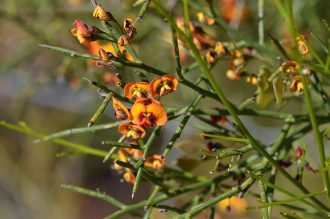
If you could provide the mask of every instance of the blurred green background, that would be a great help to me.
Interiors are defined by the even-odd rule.
[[[67,57],[61,54],[39,47],[40,43],[64,47],[79,51],[85,51],[70,33],[74,19],[79,18],[88,24],[99,25],[92,17],[92,6],[88,0],[3,0],[0,7],[0,120],[16,123],[22,120],[32,128],[42,133],[47,134],[66,129],[86,126],[89,119],[102,101],[95,90],[81,78],[85,77],[102,82],[105,70],[96,69],[91,63],[83,59]],[[0,127],[0,218],[8,219],[75,218],[102,218],[115,210],[112,206],[98,200],[86,197],[60,188],[61,184],[68,183],[90,188],[99,188],[127,203],[133,202],[130,198],[131,185],[120,183],[120,176],[111,169],[111,162],[103,164],[101,159],[72,153],[65,149],[46,142],[34,143],[36,139]],[[133,44],[144,62],[170,73],[174,72],[174,63],[168,42],[170,34],[167,26],[154,11],[149,11],[143,21],[135,26],[139,32]],[[330,0],[294,0],[295,16],[300,33],[307,33],[311,30],[321,38],[325,38],[325,31],[321,23],[322,18],[329,21]],[[253,95],[256,88],[241,81],[229,81],[224,77],[228,65],[227,61],[221,61],[213,71],[216,77],[230,99],[236,104]],[[266,1],[265,18],[266,34],[269,33],[284,41],[288,39],[286,27],[271,1]],[[249,118],[243,118],[255,136],[265,142],[272,140],[276,135],[280,124],[272,121],[256,120]],[[257,40],[257,0],[237,0],[238,4],[243,4],[247,12],[239,28],[252,38]],[[119,136],[116,129],[71,136],[67,140],[108,150],[100,144],[102,140],[117,140]],[[132,1],[106,0],[99,2],[121,21],[125,18],[135,19],[139,8],[132,8]],[[192,91],[181,86],[176,93],[164,98],[164,105],[172,107],[184,107],[197,95]],[[229,41],[233,39],[223,31],[205,26],[206,31],[212,36],[221,41]],[[138,72],[133,69],[117,69],[125,81],[138,81]],[[166,128],[154,151],[159,150],[178,123],[173,121]],[[110,106],[97,124],[110,122],[114,120],[112,108]],[[147,197],[150,188],[145,184],[140,190],[134,202]],[[196,129],[192,125],[187,127],[182,139],[188,139],[196,134]],[[286,106],[284,110],[302,110],[298,100]],[[256,61],[248,64],[249,71],[257,71],[260,63]],[[204,101],[201,106],[214,107],[219,105],[211,101]],[[198,77],[198,71],[194,71],[187,77],[193,81]],[[176,0],[163,1],[171,8]],[[173,13],[173,15],[182,15],[180,6]],[[219,13],[222,4],[225,0],[219,0]],[[149,80],[154,77],[148,74]],[[267,43],[272,47],[267,38]]]

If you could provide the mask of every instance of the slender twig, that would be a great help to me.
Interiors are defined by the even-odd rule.
[[[102,115],[110,101],[113,95],[112,91],[111,93],[110,91],[106,96],[102,103],[94,114],[91,118],[88,123],[88,127],[92,126],[101,115]]]
[[[219,135],[204,133],[199,134],[202,136],[214,138],[228,141],[238,142],[249,143],[249,140],[244,138],[237,138],[237,137],[223,136]]]
[[[96,191],[88,189],[73,185],[67,184],[62,184],[61,187],[65,189],[66,189],[79,193],[93,197],[103,200],[110,203],[119,208],[122,209],[126,207],[126,205],[116,199],[111,196],[108,195],[104,192],[98,191],[98,190]]]
[[[160,126],[156,126],[153,131],[148,140],[144,146],[143,160],[142,161],[145,161],[149,151],[151,147],[151,145],[157,134],[161,127]],[[143,170],[142,165],[143,167],[143,162],[142,162],[140,167],[138,169],[135,183],[134,184],[132,192],[132,199],[133,199],[142,178],[142,174]]]
[[[102,150],[83,145],[76,143],[75,143],[61,139],[55,139],[50,141],[55,144],[56,144],[72,149],[81,153],[92,155],[103,158],[107,153],[107,152]],[[0,121],[0,126],[23,133],[36,137],[39,139],[43,139],[45,136],[42,134],[33,130],[25,125],[25,124],[20,123],[20,126],[8,123],[4,121]]]
[[[325,162],[326,158],[325,157],[325,153],[323,141],[323,137],[319,129],[318,124],[313,106],[312,99],[308,85],[306,77],[301,73],[300,74],[302,80],[304,88],[304,95],[310,118],[311,123],[313,128],[314,135],[316,139],[321,167],[322,169],[326,168]],[[327,192],[328,199],[330,202],[330,186],[329,175],[328,171],[321,171],[321,173],[323,180],[324,186]]]
[[[169,142],[166,147],[163,153],[162,157],[165,158],[179,137],[180,137],[183,130],[191,116],[191,112],[193,111],[200,101],[202,99],[203,95],[199,95],[192,103],[188,108],[186,112],[186,114],[175,131],[174,134]]]
[[[172,26],[171,28],[172,36],[172,40],[173,44],[175,57],[176,67],[177,76],[179,80],[181,80],[183,79],[181,67],[180,55],[178,43],[177,36],[177,34],[174,28]]]
[[[116,127],[122,123],[126,122],[124,121],[116,121],[118,122],[114,122],[106,124],[97,125],[90,127],[85,127],[69,129],[58,132],[48,135],[43,138],[44,141],[52,140],[52,139],[64,137],[76,134],[86,133],[89,132],[93,132],[101,130],[110,129]]]

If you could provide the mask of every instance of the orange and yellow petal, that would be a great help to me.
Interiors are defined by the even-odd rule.
[[[214,64],[216,61],[217,57],[217,53],[213,50],[209,50],[206,54],[206,61],[210,64]]]
[[[80,19],[76,19],[73,24],[76,28],[75,28],[71,30],[72,35],[76,37],[78,39],[79,43],[85,46],[88,42],[93,41],[94,41],[93,36],[94,35],[96,34],[98,30],[97,28],[93,26],[89,26],[83,23]]]
[[[299,53],[303,55],[305,55],[309,52],[309,48],[308,47],[305,39],[304,36],[298,36],[296,39],[297,44]]]
[[[246,213],[247,206],[247,202],[246,199],[242,198],[238,198],[237,196],[232,196],[232,197],[224,199],[217,204],[218,209],[223,213],[225,213],[235,215],[242,215]]]
[[[118,43],[118,47],[121,53],[125,53],[126,51],[125,45],[131,44],[130,43],[128,36],[124,35],[122,35],[118,38],[117,45]]]
[[[145,82],[139,82],[135,83],[127,83],[124,88],[124,96],[128,98],[129,99],[133,99],[144,98],[148,97],[148,92],[149,84]]]
[[[149,92],[150,92],[152,96],[156,97],[157,96],[163,96],[168,94],[174,91],[176,91],[178,84],[178,80],[172,75],[163,75],[165,76],[158,77],[152,80],[149,87]]]
[[[130,137],[134,139],[139,139],[144,138],[146,134],[145,130],[141,127],[137,125],[130,123],[124,123],[120,125],[119,124],[118,130],[119,132],[127,137]]]
[[[283,73],[284,75],[288,76],[290,74],[297,74],[297,72],[299,68],[299,66],[297,62],[290,60],[283,62],[280,67],[280,69]]]
[[[93,41],[95,42],[89,42],[86,46],[87,51],[91,54],[95,55],[99,55],[99,50],[102,49],[106,52],[110,54],[110,53],[116,57],[117,57],[117,54],[112,44],[110,43],[102,45],[97,41]]]
[[[239,80],[241,78],[239,73],[232,69],[228,69],[226,73],[226,77],[231,80]]]
[[[113,16],[108,12],[107,12],[98,4],[95,8],[93,13],[93,17],[99,20],[105,21],[109,21],[113,20]]]
[[[290,92],[300,92],[302,91],[304,87],[300,76],[296,76],[291,82],[290,87]]]
[[[138,160],[143,158],[143,151],[141,150],[130,148],[125,148],[125,151],[129,154],[131,155],[134,160]]]
[[[221,42],[217,42],[214,47],[214,51],[216,52],[218,56],[222,56],[226,54],[226,49],[222,43]]]
[[[118,152],[118,159],[116,159],[123,162],[127,162],[127,158],[123,152],[123,151],[119,149]],[[117,164],[116,163],[114,160],[114,169],[118,170],[122,170],[123,168],[123,167]]]
[[[127,108],[123,103],[116,99],[117,98],[112,97],[113,107],[115,112],[115,116],[119,119],[126,120],[126,119],[130,120],[131,118],[130,114]]]
[[[130,169],[126,169],[124,174],[123,175],[124,182],[125,180],[127,183],[134,184],[136,180],[136,176],[135,175]]]
[[[165,125],[167,121],[167,115],[165,111],[164,112],[164,108],[160,102],[155,100],[151,98],[142,98],[144,99],[140,99],[136,100],[136,101],[132,107],[131,112],[132,118],[132,122],[144,128],[151,127],[155,126],[153,125],[161,126]]]
[[[146,160],[144,164],[145,166],[156,170],[160,170],[164,169],[165,165],[165,162],[160,155],[151,155],[153,156],[148,156],[146,159]]]
[[[134,26],[133,21],[130,19],[125,19],[123,23],[123,26],[129,38],[131,38],[135,36],[137,32],[135,27]]]

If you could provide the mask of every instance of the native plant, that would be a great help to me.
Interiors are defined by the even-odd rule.
[[[69,129],[49,135],[42,135],[21,122],[18,126],[1,121],[2,126],[37,137],[41,141],[50,141],[78,152],[100,157],[106,166],[108,160],[122,177],[123,181],[132,185],[132,199],[138,190],[141,181],[148,181],[153,188],[148,199],[129,205],[101,192],[70,185],[62,185],[67,189],[102,199],[116,206],[118,210],[105,218],[118,218],[127,214],[149,217],[154,209],[159,209],[165,215],[175,218],[190,218],[202,214],[210,218],[215,218],[217,205],[229,212],[235,209],[240,213],[243,209],[261,209],[263,219],[271,218],[274,206],[286,207],[281,213],[285,218],[327,218],[330,212],[330,180],[328,170],[329,163],[326,151],[328,128],[319,127],[330,122],[330,102],[327,94],[330,69],[329,43],[312,33],[307,36],[300,33],[296,27],[291,0],[256,1],[258,12],[258,41],[253,40],[227,22],[238,14],[228,11],[219,16],[216,9],[216,2],[211,0],[199,1],[181,0],[168,8],[165,0],[136,0],[133,6],[141,8],[135,19],[127,18],[120,22],[107,8],[102,7],[102,2],[91,1],[94,9],[90,16],[99,21],[99,26],[88,25],[78,18],[73,23],[72,34],[85,49],[85,53],[51,45],[40,44],[40,46],[74,57],[90,60],[98,68],[112,70],[111,74],[98,81],[85,78],[103,100],[86,127]],[[163,60],[175,66],[176,72],[164,72],[161,66],[152,66],[140,58],[139,53],[134,47],[134,40],[138,36],[145,14],[154,13],[169,28],[171,36],[166,38],[174,57]],[[242,120],[242,116],[263,118],[280,121],[282,126],[276,138],[270,143],[263,143],[255,138]],[[285,45],[272,34],[265,34],[264,4],[273,4],[284,19],[289,36]],[[122,136],[117,140],[99,139],[104,146],[103,150],[74,143],[63,139],[69,135],[93,132],[108,129],[117,130]],[[233,103],[218,82],[219,74],[226,74],[226,80],[243,81],[255,87],[255,93],[239,104]],[[190,125],[193,117],[197,122],[192,123],[201,131],[195,135],[205,143],[197,151],[178,144],[185,127]],[[185,87],[196,96],[191,103],[183,107],[165,107],[167,95],[177,95],[181,87]],[[151,154],[150,149],[157,146],[152,143],[171,120],[178,121],[176,129],[170,130],[171,136],[159,154]],[[324,190],[318,191],[304,181],[304,171],[322,175]],[[98,124],[98,120],[107,108],[112,108],[118,121],[106,124]],[[167,156],[175,147],[189,154],[178,159],[175,167],[167,162]],[[307,147],[311,147],[318,151],[319,167],[313,167],[308,163]],[[316,141],[313,145],[293,146],[311,130]],[[139,81],[124,80],[120,72],[124,68],[129,71],[138,70]],[[302,100],[307,112],[291,111],[284,107],[297,100]],[[205,170],[206,175],[193,172],[193,168],[206,162],[210,163]],[[217,63],[225,60],[230,66],[221,72],[213,71]],[[216,32],[217,28],[224,30],[232,40],[226,43]],[[257,206],[246,206],[245,197],[259,200]],[[216,108],[200,103],[205,100],[211,100],[218,104]],[[329,36],[329,28],[325,20],[319,23]],[[255,60],[257,64],[257,70],[251,70],[247,67]],[[286,199],[274,199],[276,192],[285,195]],[[297,164],[296,173],[291,171],[292,162]],[[278,175],[288,184],[279,185]],[[169,204],[168,200],[177,200],[177,205]],[[244,11],[238,21],[244,19]],[[178,199],[185,194],[188,198]],[[191,75],[198,79],[193,82]],[[292,186],[297,190],[291,191]]]

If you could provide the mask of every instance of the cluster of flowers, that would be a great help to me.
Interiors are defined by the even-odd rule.
[[[205,54],[205,59],[210,65],[214,65],[219,59],[226,55],[230,57],[229,62],[229,68],[226,73],[227,78],[231,80],[239,80],[243,77],[245,77],[247,82],[254,85],[257,85],[258,79],[256,75],[252,74],[247,74],[244,70],[248,57],[256,55],[255,50],[247,47],[242,49],[235,49],[229,50],[226,44],[215,40],[208,36],[201,27],[190,21],[189,27],[193,41],[196,47],[200,52]],[[197,12],[197,17],[200,24],[211,25],[215,23],[214,19],[206,15],[202,12]],[[184,22],[182,18],[178,18],[176,21],[179,28],[184,31]],[[185,61],[187,58],[183,49],[180,53],[180,57],[182,61]],[[184,47],[183,42],[179,40],[179,45]]]
[[[126,148],[124,149],[119,149],[118,152],[118,160],[124,162],[128,162],[128,156],[136,161],[139,160],[143,159],[143,153],[142,151],[137,149]],[[152,156],[148,156],[144,162],[144,167],[149,168],[151,168],[155,170],[160,171],[165,167],[165,162],[160,155],[150,155]],[[136,176],[134,172],[131,169],[122,167],[115,163],[114,164],[114,169],[122,173],[123,180],[128,183],[133,184],[134,184],[136,180]]]
[[[118,54],[112,43],[101,45],[98,40],[103,39],[105,33],[97,27],[93,26],[87,25],[82,21],[80,19],[76,19],[73,24],[75,28],[71,30],[71,33],[78,39],[79,43],[85,47],[88,52],[94,55],[99,55],[102,62],[96,63],[101,65],[105,64],[104,62],[108,61],[111,56],[117,57],[122,54],[126,59],[130,61],[134,61],[132,55],[126,50],[125,45],[130,44],[132,39],[137,32],[131,19],[125,19],[123,23],[123,27],[126,32],[126,34],[121,35],[118,37],[117,44],[120,54]],[[95,7],[93,14],[93,17],[97,19],[105,22],[114,21],[114,17],[110,13],[105,11],[98,3]]]
[[[152,80],[150,84],[143,82],[129,83],[125,85],[124,90],[124,96],[129,99],[135,101],[131,109],[129,111],[127,108],[122,102],[113,97],[113,107],[115,110],[115,114],[118,119],[122,119],[129,120],[130,122],[121,124],[119,127],[119,132],[128,137],[135,139],[139,139],[144,137],[146,133],[144,129],[153,127],[154,125],[161,126],[165,125],[167,121],[167,115],[162,104],[154,98],[166,95],[176,90],[178,85],[178,80],[174,76],[170,75],[163,75],[165,76],[158,77]]]
[[[299,71],[301,70],[299,65],[296,61],[292,60],[287,60],[281,64],[280,69],[283,74],[287,80],[288,79],[290,82],[290,91],[293,92],[301,92],[303,89],[303,85],[301,76],[299,75]],[[297,46],[298,50],[301,55],[306,55],[310,52],[309,51],[306,40],[303,36],[298,36],[296,39]],[[309,76],[311,75],[311,70],[306,68],[302,70],[302,71],[304,75]]]
[[[130,144],[137,144],[136,140],[146,137],[146,129],[152,127],[165,125],[167,121],[167,115],[163,106],[156,98],[166,95],[176,90],[178,85],[178,81],[173,75],[164,75],[153,79],[150,83],[142,82],[127,83],[123,88],[124,97],[134,102],[130,110],[125,105],[125,104],[112,96],[112,104],[117,118],[123,120],[127,120],[127,122],[121,124],[118,128],[119,132],[127,138]],[[133,63],[134,59],[126,49],[126,45],[130,44],[132,39],[137,32],[131,19],[125,19],[123,23],[123,28],[127,34],[118,36],[117,45],[119,54],[111,43],[102,46],[97,40],[103,39],[105,33],[96,27],[84,24],[81,20],[77,19],[73,24],[77,27],[70,32],[78,39],[79,43],[85,47],[89,53],[99,56],[100,60],[94,64],[110,67],[111,65],[110,58],[115,57],[125,58]],[[118,149],[118,161],[127,162],[130,158],[136,160],[143,159],[143,151],[139,149],[128,148]],[[159,155],[152,155],[147,157],[144,163],[144,167],[160,170],[164,168],[164,159]],[[115,21],[114,17],[108,12],[103,9],[100,5],[95,3],[95,9],[93,13],[93,17],[99,20],[106,22]],[[135,174],[131,169],[122,167],[115,163],[114,168],[123,173],[123,180],[133,184],[135,181]]]

